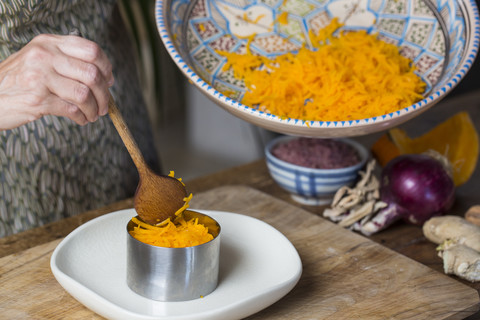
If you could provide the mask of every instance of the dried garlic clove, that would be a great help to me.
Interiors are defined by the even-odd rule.
[[[372,200],[365,203],[357,209],[351,211],[349,215],[346,216],[339,224],[340,226],[345,227],[351,226],[351,225],[360,220],[366,216],[372,213],[374,208],[375,202],[376,201]]]
[[[323,212],[323,216],[329,218],[334,218],[339,216],[345,213],[346,211],[345,209],[335,208],[325,208]]]
[[[372,160],[367,164],[366,169],[364,172],[362,171],[361,170],[360,175],[362,175],[362,179],[359,181],[355,187],[356,188],[361,188],[365,186],[369,181],[372,176],[373,176],[372,173],[375,166],[375,160]]]
[[[340,188],[339,188],[335,194],[331,205],[332,207],[336,207],[338,203],[342,198],[342,197],[350,191],[350,189],[348,186],[344,186]]]
[[[377,212],[379,210],[384,208],[388,206],[389,205],[385,202],[381,201],[376,201],[375,205],[374,206],[373,212]]]
[[[350,194],[339,201],[336,207],[347,209],[349,209],[353,207],[360,202],[361,198],[361,197],[355,194]]]
[[[374,200],[380,199],[380,193],[379,189],[374,189],[376,190],[373,190],[367,194],[366,199],[368,200],[372,200],[376,199]]]

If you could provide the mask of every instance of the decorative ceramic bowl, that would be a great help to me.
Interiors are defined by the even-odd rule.
[[[337,190],[343,186],[352,186],[358,178],[358,172],[365,164],[369,157],[369,152],[362,144],[350,139],[336,139],[354,147],[359,155],[361,161],[356,164],[348,167],[336,169],[317,169],[305,167],[293,164],[280,159],[274,156],[271,151],[278,143],[285,143],[298,137],[286,136],[279,136],[268,143],[265,149],[266,161],[271,176],[276,183],[285,190],[289,192],[294,200],[300,203],[308,205],[322,205],[330,203]]]
[[[157,0],[155,13],[159,33],[170,55],[186,77],[214,102],[236,116],[260,127],[285,134],[326,137],[343,137],[367,134],[387,129],[400,124],[424,112],[445,97],[459,83],[471,66],[479,49],[480,27],[478,8],[473,0],[279,0]],[[256,34],[251,45],[255,53],[269,57],[299,49],[308,38],[309,31],[315,32],[329,24],[333,17],[338,17],[346,30],[366,30],[371,33],[377,33],[382,40],[396,44],[400,49],[402,55],[412,59],[417,68],[416,72],[428,86],[421,101],[395,112],[371,118],[345,121],[312,121],[281,117],[244,105],[240,102],[245,90],[243,82],[234,78],[231,71],[221,71],[226,62],[215,50],[235,51],[246,45],[249,36]],[[288,13],[288,24],[282,24],[275,22],[283,11]],[[269,28],[254,22],[260,19],[271,22]],[[221,92],[229,92],[227,96]]]

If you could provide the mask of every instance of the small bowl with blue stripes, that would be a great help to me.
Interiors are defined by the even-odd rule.
[[[272,150],[276,145],[287,142],[298,137],[290,136],[278,136],[270,141],[265,148],[266,162],[270,174],[274,181],[282,188],[288,192],[294,200],[302,204],[317,206],[329,204],[337,190],[343,186],[353,186],[359,176],[359,172],[365,165],[370,155],[369,151],[361,144],[351,139],[345,138],[336,140],[347,144],[353,147],[358,153],[360,160],[357,164],[343,168],[333,169],[318,169],[301,166],[287,162],[278,158],[272,154]]]

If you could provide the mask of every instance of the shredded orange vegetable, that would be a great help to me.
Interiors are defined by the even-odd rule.
[[[272,60],[252,53],[249,48],[252,38],[247,46],[247,54],[241,54],[217,51],[228,59],[223,70],[232,69],[236,77],[244,81],[247,89],[242,101],[245,105],[254,106],[279,116],[307,120],[334,121],[344,121],[368,118],[387,114],[401,109],[421,100],[426,84],[414,73],[415,67],[411,60],[400,55],[398,47],[378,39],[376,35],[369,34],[365,31],[341,32],[337,37],[332,34],[342,25],[334,18],[331,24],[319,31],[317,35],[309,34],[310,41],[315,49],[311,50],[303,46],[298,52],[281,55]]]
[[[207,242],[213,239],[213,236],[208,232],[208,228],[198,222],[198,219],[185,220],[183,214],[188,207],[193,195],[191,193],[189,196],[184,198],[185,203],[175,214],[174,222],[169,218],[155,225],[151,225],[144,222],[135,217],[131,219],[135,226],[129,233],[136,239],[147,244],[163,247],[179,248],[199,245]],[[170,171],[169,176],[174,177],[174,171]],[[177,178],[179,181],[183,183],[181,178]]]
[[[184,205],[175,212],[175,216],[178,218],[181,217],[182,213],[189,207],[189,203],[193,196],[193,194],[188,195],[190,196],[184,198],[183,201],[184,201]],[[157,226],[161,226],[169,221],[169,219],[166,220],[157,224]],[[174,171],[170,171],[168,176],[172,177],[173,179],[174,175]],[[179,180],[185,187],[185,185],[182,180],[182,178],[177,178],[178,182]]]
[[[162,226],[153,226],[141,221],[135,217],[131,219],[136,225],[130,233],[134,238],[144,243],[156,246],[174,248],[179,248],[199,245],[207,242],[213,239],[213,236],[208,232],[208,228],[203,225],[198,223],[198,219],[195,218],[187,221],[182,217],[175,220],[175,223],[169,220]]]

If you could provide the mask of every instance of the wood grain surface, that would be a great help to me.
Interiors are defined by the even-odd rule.
[[[191,204],[191,208],[220,210],[246,214],[266,221],[288,237],[300,254],[303,265],[303,274],[298,284],[289,294],[273,305],[249,318],[254,319],[463,319],[478,310],[479,297],[476,290],[376,243],[367,238],[341,228],[332,223],[292,205],[246,186],[226,186],[196,194]],[[11,319],[96,319],[100,318],[72,298],[56,281],[50,271],[49,260],[52,252],[61,238],[0,259],[0,277],[2,285],[0,292],[0,318]]]

